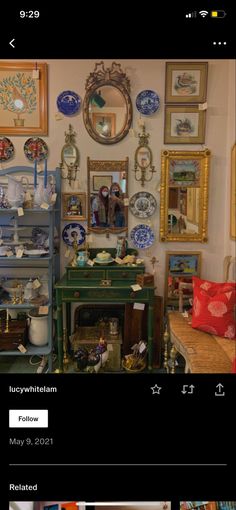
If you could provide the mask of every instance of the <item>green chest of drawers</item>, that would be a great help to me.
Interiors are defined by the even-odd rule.
[[[76,267],[66,267],[66,277],[68,282],[96,282],[97,285],[103,280],[111,280],[111,282],[124,281],[135,283],[136,281],[136,276],[145,272],[145,268],[144,265],[136,266],[128,266],[124,267],[116,265],[113,266],[109,265],[101,267],[94,266]]]

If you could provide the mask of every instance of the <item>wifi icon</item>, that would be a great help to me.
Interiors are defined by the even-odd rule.
[[[206,17],[208,15],[208,11],[202,10],[203,11],[199,11],[199,13],[202,17]]]

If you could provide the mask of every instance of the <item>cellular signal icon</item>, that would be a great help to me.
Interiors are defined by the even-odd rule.
[[[195,11],[191,13],[188,13],[184,16],[187,18],[196,18],[197,16],[197,12]]]
[[[199,11],[199,14],[202,15],[200,16],[204,18],[205,17],[208,15],[208,11],[202,10],[203,11]]]

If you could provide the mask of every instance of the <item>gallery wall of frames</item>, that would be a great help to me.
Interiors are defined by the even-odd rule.
[[[4,260],[15,256],[19,263],[27,256],[31,257],[36,270],[40,256],[48,258],[47,275],[37,270],[24,293],[25,282],[18,282],[10,293],[13,305],[24,305],[24,295],[49,318],[45,304],[52,303],[53,287],[66,270],[66,279],[73,279],[71,268],[94,265],[94,278],[105,286],[111,286],[118,277],[114,267],[125,263],[127,271],[135,267],[137,283],[155,285],[155,294],[163,299],[165,305],[173,305],[179,295],[177,282],[182,271],[182,283],[189,283],[189,277],[195,276],[221,283],[224,277],[224,259],[235,256],[235,66],[232,60],[171,61],[159,60],[57,60],[41,61],[0,61],[0,233],[0,256],[3,261],[0,276],[4,275]],[[33,229],[29,243],[20,244],[26,222]],[[33,326],[39,316],[31,316],[31,334],[34,342]],[[63,291],[60,285],[57,289],[58,302],[63,299]],[[48,301],[43,299],[44,293],[37,290],[37,286],[46,289]],[[148,364],[152,367],[154,354],[150,349]],[[149,302],[154,296],[150,293],[140,301]],[[51,250],[54,237],[58,258]],[[37,220],[35,207],[45,216]],[[114,302],[119,304],[121,296],[114,294]],[[63,366],[63,353],[61,349],[59,365]],[[95,294],[94,302],[98,304],[100,298]],[[17,212],[8,218],[12,208]],[[104,301],[108,290],[103,288]],[[46,235],[44,225],[50,226]],[[72,312],[77,305],[72,301]],[[4,239],[6,226],[9,232]],[[150,314],[148,324],[154,319]],[[110,264],[110,270],[102,268]],[[127,294],[121,298],[127,301]],[[9,325],[6,317],[6,331]],[[16,266],[14,275],[18,275]]]

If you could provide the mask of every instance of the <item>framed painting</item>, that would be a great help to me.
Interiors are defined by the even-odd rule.
[[[192,279],[192,276],[200,276],[201,264],[201,252],[198,251],[194,252],[185,251],[181,252],[177,252],[167,251],[166,254],[166,267],[165,290],[165,298],[166,304],[177,304],[179,299],[179,283],[183,282],[187,283],[191,283]],[[192,293],[190,289],[184,289],[184,296],[187,300],[191,295]]]
[[[94,130],[101,136],[105,138],[111,138],[115,136],[116,132],[116,114],[114,113],[92,113],[92,122]]]
[[[112,183],[112,175],[94,175],[93,178],[93,191],[98,192],[102,186],[106,186],[106,187],[110,188]]]
[[[202,103],[206,101],[207,89],[207,84],[208,62],[166,62],[166,79],[165,102],[168,103]]]
[[[230,236],[232,239],[236,239],[236,144],[234,144],[231,154],[231,195],[230,204],[231,202],[230,209]]]
[[[198,106],[165,106],[165,117],[164,140],[164,144],[201,144],[205,142],[205,130],[206,110],[198,110]]]
[[[86,212],[86,193],[82,192],[78,192],[80,193],[62,193],[62,219],[65,220],[73,219],[80,220],[85,220],[87,219]]]
[[[48,135],[47,88],[47,63],[41,63],[36,64],[32,62],[12,62],[0,61],[0,134],[9,135]]]

